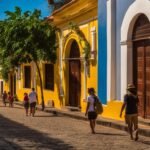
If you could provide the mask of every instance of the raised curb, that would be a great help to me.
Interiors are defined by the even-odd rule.
[[[88,120],[84,115],[84,113],[78,112],[65,111],[54,108],[48,108],[50,109],[45,108],[44,112],[56,114],[54,115],[61,115],[76,119],[81,120],[88,121]],[[127,131],[127,127],[123,121],[112,120],[110,119],[98,117],[97,120],[97,124],[104,126],[110,127],[121,130],[126,131]],[[139,134],[145,136],[150,137],[150,128],[144,128],[140,126],[139,127]],[[37,107],[37,110],[42,111],[41,108]],[[20,103],[14,103],[21,106],[23,105]]]

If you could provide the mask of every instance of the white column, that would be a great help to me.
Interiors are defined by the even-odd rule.
[[[115,99],[116,93],[116,33],[115,35],[116,27],[116,4],[115,0],[107,0],[107,99],[108,101],[111,100]]]
[[[121,43],[121,100],[123,100],[123,98],[126,92],[127,82],[127,43],[126,45],[123,41],[123,43]]]
[[[127,84],[131,83],[132,85],[133,81],[133,53],[132,42],[121,42],[121,98],[123,101],[124,96],[126,93]]]
[[[128,41],[127,44],[127,84],[129,84],[129,83],[133,84],[133,48],[132,41]]]

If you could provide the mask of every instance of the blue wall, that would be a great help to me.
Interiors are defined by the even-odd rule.
[[[50,15],[51,13],[52,8],[48,6],[48,1],[46,0],[0,0],[0,20],[4,20],[2,19],[6,18],[5,14],[4,12],[8,10],[10,11],[14,11],[14,7],[17,6],[18,6],[24,11],[28,10],[33,11],[34,9],[38,9],[41,10],[42,16],[42,17],[46,17]]]
[[[98,31],[99,29],[98,34],[98,95],[101,100],[103,104],[106,104],[107,100],[107,29],[106,24],[107,24],[106,20],[107,16],[106,4],[106,0],[99,0],[98,3]]]
[[[125,15],[127,11],[130,6],[135,0],[116,0],[116,66],[117,64],[116,69],[116,80],[117,78],[116,83],[116,99],[121,99],[121,48],[120,44],[121,36],[121,26]]]

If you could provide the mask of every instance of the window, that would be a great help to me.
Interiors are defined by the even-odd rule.
[[[24,87],[27,88],[31,88],[31,67],[29,66],[25,66],[24,69],[24,81],[25,79],[24,83]]]
[[[45,89],[54,90],[54,65],[52,64],[45,64]]]

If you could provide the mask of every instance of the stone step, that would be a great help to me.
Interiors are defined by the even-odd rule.
[[[64,106],[66,107],[62,107],[62,110],[69,111],[80,111],[82,110],[78,107],[68,106]]]
[[[150,128],[150,119],[145,119],[140,117],[138,118],[139,124],[141,124],[147,126],[149,126]]]

